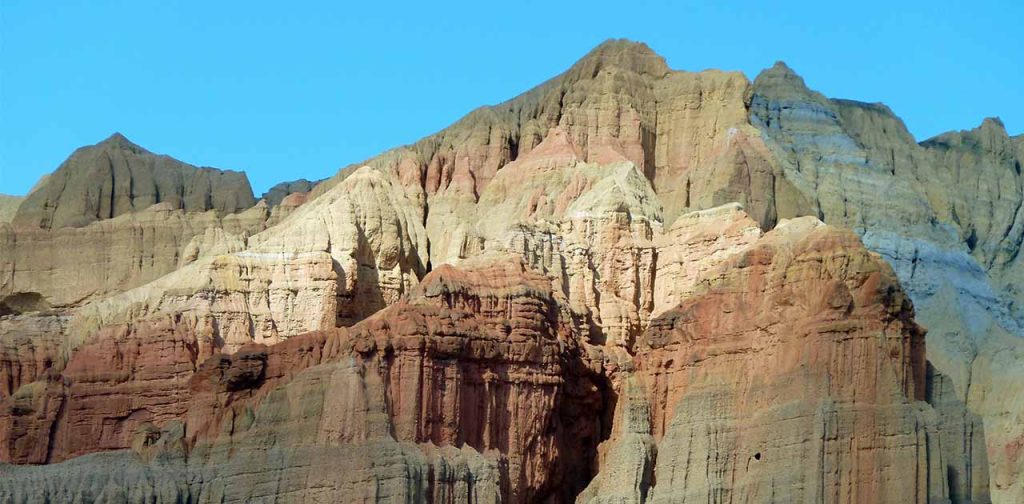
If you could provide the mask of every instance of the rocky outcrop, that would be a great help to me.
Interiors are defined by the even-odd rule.
[[[8,300],[42,293],[39,302],[60,307],[65,324],[44,324],[60,331],[49,336],[61,340],[63,349],[50,357],[59,371],[74,349],[103,338],[104,328],[123,327],[130,330],[137,325],[170,318],[188,320],[189,330],[198,331],[218,351],[232,352],[250,343],[274,344],[299,333],[353,324],[406,296],[426,272],[426,247],[422,225],[422,210],[401,189],[378,172],[366,168],[312,203],[299,207],[281,224],[251,236],[243,231],[240,236],[213,225],[178,248],[159,249],[151,257],[165,260],[139,272],[132,264],[118,282],[104,284],[121,266],[110,254],[110,271],[93,271],[101,277],[81,284],[83,289],[98,284],[108,289],[105,298],[90,290],[80,304],[56,296],[78,293],[70,288],[48,290],[57,274],[72,273],[64,269],[42,272],[37,278],[22,273],[16,266],[24,263],[12,260],[15,280],[36,279],[30,290],[21,284],[12,285]],[[54,234],[90,237],[84,233],[97,228],[132,229],[123,222],[145,218],[145,211],[94,224],[80,230],[38,231],[51,240]],[[194,214],[169,213],[175,223],[196,224]],[[161,277],[134,288],[119,291],[142,279],[143,273]],[[33,308],[24,317],[38,317],[45,321],[48,314]],[[267,209],[260,205],[238,217],[259,210],[262,222]],[[95,239],[98,252],[116,252],[103,247],[106,242]],[[150,250],[142,246],[128,250],[129,255]],[[235,222],[232,215],[219,222]],[[169,233],[172,243],[181,238]]]
[[[281,204],[289,195],[301,193],[307,193],[313,190],[314,187],[322,181],[310,181],[306,179],[298,179],[293,181],[282,182],[275,185],[262,195],[260,199],[266,201],[269,206],[274,207]]]
[[[230,502],[277,496],[282,485],[295,487],[297,499],[326,492],[307,480],[322,462],[334,461],[352,469],[328,477],[336,497],[357,495],[384,500],[428,494],[459,501],[532,502],[536,495],[560,492],[550,471],[565,448],[551,432],[560,429],[557,409],[563,362],[561,355],[570,320],[555,301],[547,278],[512,262],[465,272],[446,267],[434,272],[410,300],[398,303],[353,328],[307,335],[275,346],[246,348],[228,356],[212,355],[199,331],[178,320],[117,332],[79,349],[60,377],[23,387],[8,401],[0,443],[5,461],[38,463],[59,461],[84,451],[135,447],[140,453],[159,443],[166,448],[168,433],[149,425],[168,425],[169,415],[188,422],[180,437],[191,446],[187,470],[207,475],[207,483],[192,489],[194,495],[218,495]],[[250,455],[268,449],[268,442],[286,447],[278,464]],[[279,484],[264,486],[270,477]]]
[[[97,261],[130,289],[92,271],[67,290],[60,286],[68,267],[47,256],[18,255],[0,305],[0,461],[0,501],[203,502],[299,501],[628,503],[681,501],[1014,502],[1021,491],[1020,308],[1018,293],[1022,137],[1010,137],[997,121],[918,144],[883,105],[828,99],[810,90],[794,72],[780,63],[751,82],[735,72],[675,72],[644,45],[613,40],[600,46],[565,73],[507,103],[479,109],[445,131],[347,169],[310,189],[280,187],[281,202],[266,201],[240,215],[185,213],[169,203],[73,229],[4,228],[10,248],[66,236],[89,243],[98,229],[127,244],[117,233],[162,218],[176,231],[159,232],[151,262],[146,240],[122,253],[147,265],[122,270],[115,256]],[[239,223],[259,211],[258,233]]]
[[[325,194],[299,207],[282,223],[252,238],[251,252],[257,254],[286,254],[314,252],[328,254],[337,275],[337,324],[349,325],[395,302],[412,288],[427,271],[428,259],[428,246],[423,226],[425,207],[419,194],[408,190],[381,172],[367,168],[361,168]]]
[[[159,203],[167,203],[172,208],[191,212],[213,210],[222,214],[237,212],[251,207],[255,202],[245,173],[195,167],[166,156],[154,154],[131,142],[118,132],[102,142],[79,149],[27,196],[18,209],[11,222],[16,226],[44,228],[80,227],[97,220],[107,219],[146,208]]]
[[[1020,367],[1013,356],[1020,355],[1024,336],[1018,291],[1021,224],[1022,178],[1016,167],[1020,160],[1019,140],[1009,137],[998,120],[987,120],[976,130],[948,134],[917,144],[896,116],[885,105],[828,99],[808,89],[797,75],[781,63],[759,75],[753,87],[750,122],[759,127],[787,176],[824,221],[856,230],[868,246],[890,262],[917,307],[918,318],[928,327],[928,357],[939,374],[951,378],[946,390],[992,427],[986,431],[994,498],[1011,502],[1022,499],[1019,475],[1024,473],[1024,461],[1010,455],[1022,432],[1012,424],[1023,417],[1017,389],[1012,384],[993,394],[972,394],[973,383],[1000,381],[989,373],[1004,374]],[[995,358],[1005,367],[997,371],[986,364]]]
[[[828,501],[924,502],[945,497],[939,460],[927,458],[935,428],[921,411],[925,378],[923,334],[912,321],[912,311],[891,270],[861,247],[854,236],[819,227],[807,218],[783,224],[711,275],[705,291],[654,320],[637,347],[638,370],[652,390],[652,433],[660,438],[651,502],[695,499]]]
[[[798,215],[807,205],[768,156],[757,131],[749,126],[746,113],[751,90],[747,78],[736,72],[707,71],[696,73],[670,70],[662,58],[642,44],[615,39],[600,45],[566,72],[505,103],[476,110],[452,126],[412,145],[396,149],[353,167],[368,165],[391,175],[415,192],[422,192],[429,208],[425,226],[431,245],[431,262],[439,264],[449,259],[450,249],[460,247],[459,226],[472,214],[493,180],[511,163],[526,155],[543,156],[545,152],[532,153],[558,134],[576,151],[571,153],[578,161],[594,164],[629,162],[653,184],[667,224],[683,213],[740,201],[760,223],[770,227],[777,219]],[[349,167],[313,190],[314,197],[346,178],[353,171]],[[776,209],[774,193],[786,194],[785,203]]]

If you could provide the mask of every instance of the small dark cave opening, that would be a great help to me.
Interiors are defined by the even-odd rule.
[[[51,306],[41,294],[36,292],[19,292],[0,298],[0,316],[11,315],[18,315],[31,312],[36,312],[49,310]]]

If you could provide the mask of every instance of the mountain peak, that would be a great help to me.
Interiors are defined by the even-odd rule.
[[[1003,136],[1008,136],[1005,125],[1002,120],[998,117],[987,117],[983,119],[983,120],[979,128],[983,130],[987,129],[990,130],[994,130],[997,132],[1001,132]]]
[[[98,147],[103,147],[121,150],[128,150],[139,153],[148,153],[149,151],[131,141],[119,132],[114,132],[113,134],[95,145]]]
[[[643,42],[636,42],[626,39],[609,39],[598,45],[574,65],[575,69],[586,69],[591,73],[596,75],[600,70],[612,67],[619,68],[629,71],[659,77],[668,73],[670,69],[664,59]]]
[[[791,99],[797,97],[806,97],[814,94],[806,85],[804,79],[795,72],[784,62],[780,60],[775,62],[773,66],[763,70],[758,74],[753,83],[755,91],[760,95],[772,96],[779,99]]]
[[[53,173],[43,177],[18,208],[11,221],[14,225],[49,229],[65,227],[82,227],[94,221],[108,219],[149,207],[157,203],[167,202],[173,207],[192,212],[215,210],[222,214],[239,212],[255,204],[249,182],[244,173],[196,167],[168,156],[155,154],[132,142],[118,131],[96,144],[76,149]]]
[[[759,80],[772,80],[798,82],[801,86],[805,86],[804,80],[790,67],[783,60],[778,60],[769,68],[762,70],[755,79],[755,82]]]

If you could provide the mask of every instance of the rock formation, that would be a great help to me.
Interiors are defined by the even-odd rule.
[[[1020,443],[1024,409],[1019,388],[1003,380],[1020,374],[1023,330],[1018,285],[1020,277],[1018,253],[1024,232],[1022,209],[1024,179],[1015,167],[1021,163],[1021,137],[1009,137],[999,120],[988,119],[976,130],[948,134],[917,144],[899,119],[884,105],[827,99],[807,89],[802,80],[783,64],[777,64],[754,80],[750,121],[762,130],[787,176],[806,195],[823,221],[856,230],[867,245],[890,262],[917,307],[918,317],[928,328],[928,360],[952,382],[945,389],[985,421],[994,497],[1011,503],[1024,497],[1024,462],[1013,450]]]
[[[541,502],[562,503],[727,502],[1018,502],[1024,495],[1021,262],[1024,137],[1010,137],[998,120],[917,143],[888,107],[823,97],[781,62],[749,82],[741,73],[675,71],[643,44],[610,40],[563,74],[508,102],[479,109],[440,133],[348,168],[316,186],[302,181],[275,186],[258,205],[234,195],[189,206],[213,182],[154,205],[153,194],[68,183],[97,168],[136,182],[193,173],[117,137],[78,152],[21,204],[13,225],[0,226],[0,474],[0,502]],[[81,249],[92,267],[84,269],[55,252],[68,245]],[[116,204],[90,206],[98,193]]]
[[[215,212],[191,213],[173,209],[161,203],[142,210],[77,228],[65,228],[49,230],[0,224],[0,297],[36,292],[54,306],[76,305],[89,300],[100,298],[150,282],[220,248],[242,249],[248,236],[262,229],[268,214],[265,207],[255,207],[241,213],[218,217]]]
[[[748,244],[693,279],[694,295],[653,321],[635,346],[620,350],[586,342],[589,329],[550,278],[515,257],[470,260],[463,267],[439,266],[405,298],[351,327],[299,336],[272,346],[246,346],[229,355],[212,353],[197,332],[176,320],[118,330],[78,349],[60,376],[20,389],[0,423],[5,459],[23,463],[57,462],[82,453],[121,448],[124,458],[179,458],[191,482],[174,494],[237,501],[268,498],[288,488],[292,498],[350,498],[512,502],[571,501],[590,470],[590,457],[612,423],[631,422],[648,447],[671,446],[688,438],[668,427],[674,418],[695,419],[683,411],[691,391],[698,399],[743,390],[759,395],[745,379],[798,400],[791,404],[722,397],[710,413],[726,415],[725,405],[750,405],[735,414],[764,434],[791,432],[798,440],[813,428],[827,430],[804,448],[777,436],[744,445],[723,429],[728,448],[713,470],[733,472],[750,450],[762,450],[765,456],[817,459],[825,452],[824,465],[776,482],[780,495],[819,495],[812,492],[837,492],[840,500],[856,500],[858,490],[892,502],[946,497],[945,478],[927,476],[940,469],[939,447],[933,411],[924,401],[923,337],[890,269],[860,246],[856,238],[806,220],[788,224]],[[643,493],[672,495],[675,449],[658,448],[658,465],[637,468],[654,474],[659,486],[638,485]],[[646,406],[648,419],[629,419],[637,406],[610,408],[620,383],[633,388],[624,395]],[[734,325],[744,302],[787,306],[761,312],[778,321],[755,319]],[[736,492],[754,496],[771,491],[771,470]],[[348,460],[352,470],[328,473],[310,485],[316,466]],[[874,448],[874,458],[851,457],[850,442]],[[835,471],[864,484],[851,490],[841,481],[821,479]],[[279,462],[253,456],[280,445]],[[705,390],[673,381],[719,384]],[[726,214],[712,213],[702,218],[709,226]],[[734,338],[750,341],[746,352]],[[780,362],[763,362],[765,352]],[[162,356],[147,366],[141,359]]]
[[[213,210],[223,213],[232,213],[251,207],[255,202],[245,173],[195,167],[166,156],[156,155],[131,142],[121,134],[116,133],[100,143],[79,149],[26,197],[19,207],[12,221],[15,226],[28,226],[44,228],[80,227],[97,220],[107,219],[162,203],[191,212]]]
[[[266,201],[269,206],[273,207],[279,205],[290,195],[300,193],[309,193],[320,181],[310,181],[306,179],[299,179],[294,181],[282,182],[275,185],[262,195],[260,199]]]

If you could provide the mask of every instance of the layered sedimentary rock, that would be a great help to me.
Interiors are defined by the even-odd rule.
[[[661,438],[650,501],[665,502],[683,499],[829,501],[922,502],[945,497],[941,463],[927,454],[938,445],[926,408],[912,401],[924,399],[925,371],[923,336],[912,320],[910,305],[890,269],[862,248],[854,236],[819,227],[807,219],[785,223],[709,277],[706,293],[687,300],[652,322],[637,348],[638,371],[652,390],[652,432]]]
[[[321,495],[326,498],[423,500],[432,494],[437,501],[480,502],[533,502],[538,494],[557,494],[557,461],[566,446],[551,431],[560,429],[557,398],[565,364],[559,334],[569,334],[570,317],[560,309],[546,277],[512,261],[467,272],[445,267],[432,274],[409,301],[401,301],[353,328],[303,336],[272,347],[250,347],[229,355],[211,355],[197,331],[175,320],[108,337],[80,349],[59,378],[23,387],[3,420],[4,459],[20,462],[53,462],[87,451],[117,448],[156,451],[165,457],[178,444],[166,442],[175,435],[191,447],[187,468],[207,480],[184,491],[208,500],[247,501],[286,494],[297,500]],[[352,470],[331,472],[321,484],[310,484],[308,478],[323,473],[321,464],[339,464]],[[184,432],[175,434],[150,425],[167,425],[171,416],[187,423]],[[281,446],[278,463],[258,455],[272,445]],[[43,496],[52,490],[43,484],[29,495]],[[163,356],[147,365],[137,360]],[[101,389],[109,400],[97,403]],[[183,371],[192,379],[177,379]]]
[[[248,236],[264,229],[270,213],[266,205],[255,205],[245,174],[191,166],[166,156],[153,154],[117,134],[97,144],[76,150],[55,172],[43,178],[19,204],[13,217],[0,223],[0,300],[38,296],[47,307],[70,308],[151,282],[205,255],[244,249]]]
[[[694,294],[654,320],[629,353],[587,343],[588,328],[549,276],[512,257],[470,259],[460,268],[440,266],[403,299],[351,328],[304,335],[270,347],[248,346],[229,355],[211,354],[198,333],[176,321],[101,338],[78,351],[60,377],[25,387],[1,421],[5,459],[23,462],[59,461],[75,454],[106,449],[135,449],[121,457],[148,460],[127,473],[132,475],[172,462],[188,475],[150,486],[173,489],[173,499],[193,496],[228,502],[266,498],[457,502],[571,502],[596,469],[599,480],[626,455],[609,455],[594,468],[590,458],[613,423],[625,424],[609,443],[622,443],[628,433],[634,446],[650,449],[636,470],[654,474],[659,486],[637,482],[642,494],[672,490],[672,470],[658,476],[662,464],[674,468],[673,449],[653,448],[683,441],[669,426],[689,398],[737,390],[734,382],[754,377],[771,390],[773,379],[799,390],[804,400],[780,411],[772,401],[727,400],[712,411],[727,415],[726,405],[748,405],[734,414],[770,433],[788,427],[801,436],[815,424],[830,431],[818,440],[764,452],[779,457],[789,449],[812,462],[823,449],[832,465],[778,482],[777,495],[801,496],[800,485],[837,493],[839,502],[856,500],[842,479],[807,480],[840,470],[885,501],[946,496],[943,477],[930,487],[926,476],[941,466],[926,453],[942,446],[929,434],[935,413],[921,399],[924,378],[922,336],[890,270],[851,236],[806,222],[790,224],[742,247],[715,266],[694,275]],[[74,484],[77,491],[98,491],[82,478],[59,485],[45,473],[7,469],[10,478],[42,478],[32,496],[58,495]],[[766,318],[731,326],[746,301],[765,309],[778,302],[791,310],[765,310]],[[728,473],[751,445],[725,450],[711,472]],[[873,458],[851,458],[845,450],[853,440],[875,449]],[[760,362],[761,352],[741,350],[740,340],[782,360],[777,367]],[[782,414],[827,406],[827,418]],[[726,221],[727,212],[693,217],[706,225]],[[155,353],[166,357],[146,367],[133,361]],[[740,495],[760,495],[754,475]],[[671,380],[695,381],[710,386],[667,386]],[[593,498],[621,489],[614,480]],[[64,462],[72,473],[89,458]],[[325,463],[351,470],[322,472]],[[917,481],[914,485],[885,484],[894,480]]]
[[[172,203],[71,229],[38,232],[88,244],[92,230],[144,229],[125,270],[113,254],[91,272],[68,278],[66,265],[22,254],[13,264],[0,306],[0,461],[0,500],[135,502],[678,502],[683,501],[1016,502],[1022,489],[1020,266],[1022,137],[1010,137],[998,121],[917,144],[887,107],[823,98],[781,63],[750,82],[739,73],[674,71],[644,45],[615,40],[601,45],[565,73],[506,103],[479,109],[448,129],[350,168],[314,187],[285,183],[265,202],[239,215],[171,211]],[[5,228],[9,248],[28,244],[36,231]],[[149,232],[156,215],[186,231]]]
[[[25,293],[36,293],[53,306],[77,305],[148,283],[189,263],[204,255],[244,248],[248,236],[262,229],[268,216],[266,207],[256,207],[241,213],[219,217],[214,212],[188,213],[160,204],[138,211],[78,228],[66,228],[51,230],[0,225],[0,298]]]
[[[211,210],[223,213],[232,213],[251,207],[255,202],[245,173],[195,167],[166,156],[154,154],[131,142],[118,132],[102,142],[79,149],[28,195],[19,207],[12,221],[13,225],[45,228],[79,227],[93,221],[111,218],[166,202],[174,208],[193,212]]]
[[[203,215],[213,223],[181,245],[181,236],[169,232],[145,243],[147,228],[142,229],[140,244],[173,245],[165,248],[141,246],[125,249],[125,256],[140,256],[140,261],[126,264],[116,256],[121,233],[136,236],[137,227],[126,223],[158,221],[181,226],[184,231],[202,230],[203,220],[191,214],[162,210],[157,217],[146,216],[151,212],[131,214],[78,229],[39,232],[43,243],[62,243],[53,237],[70,236],[93,244],[102,262],[86,271],[63,268],[25,273],[21,269],[31,258],[11,258],[12,280],[0,309],[12,318],[0,326],[0,351],[13,356],[32,355],[28,371],[22,372],[25,362],[9,363],[11,379],[5,395],[12,394],[20,385],[64,369],[80,350],[116,334],[137,331],[143,325],[160,327],[171,319],[203,342],[201,346],[209,351],[232,352],[250,343],[274,344],[300,333],[353,324],[405,296],[425,273],[426,252],[421,209],[401,189],[379,173],[367,168],[310,204],[295,208],[284,224],[254,235],[229,232],[224,226],[237,221],[234,215],[218,221],[209,213]],[[46,347],[36,350],[24,333],[41,334],[44,327]],[[260,226],[268,213],[262,205],[237,216],[238,220],[257,212]],[[106,240],[88,233],[109,228]],[[147,279],[145,275],[161,277],[130,289]],[[22,237],[21,230],[11,236]]]
[[[534,150],[559,130],[574,147],[579,161],[597,164],[629,161],[653,184],[667,224],[683,212],[740,201],[757,220],[769,226],[779,218],[793,217],[806,207],[785,178],[772,163],[755,129],[747,123],[750,84],[741,73],[713,71],[695,73],[670,70],[663,59],[644,45],[623,41],[609,41],[599,46],[563,74],[505,103],[476,110],[450,127],[415,144],[396,149],[364,163],[384,171],[417,191],[422,191],[430,209],[425,225],[431,244],[431,261],[438,264],[449,259],[449,250],[460,245],[452,232],[471,214],[489,185],[507,164]],[[312,191],[314,196],[345,179],[352,170],[347,168]],[[762,192],[787,194],[784,205],[777,209],[774,198]]]
[[[951,378],[946,390],[991,426],[986,432],[994,496],[1011,502],[1024,498],[1020,476],[1024,471],[1024,460],[1016,455],[1024,412],[1021,390],[1008,381],[1020,376],[1023,329],[1021,313],[1019,254],[1022,235],[1022,178],[1017,167],[1021,160],[1020,137],[1009,137],[999,120],[988,119],[976,130],[945,134],[918,144],[885,105],[828,99],[806,88],[802,79],[781,63],[759,75],[753,86],[751,122],[760,128],[786,174],[824,221],[857,230],[867,245],[889,261],[915,303],[920,320],[928,327],[928,357],[939,374]]]

